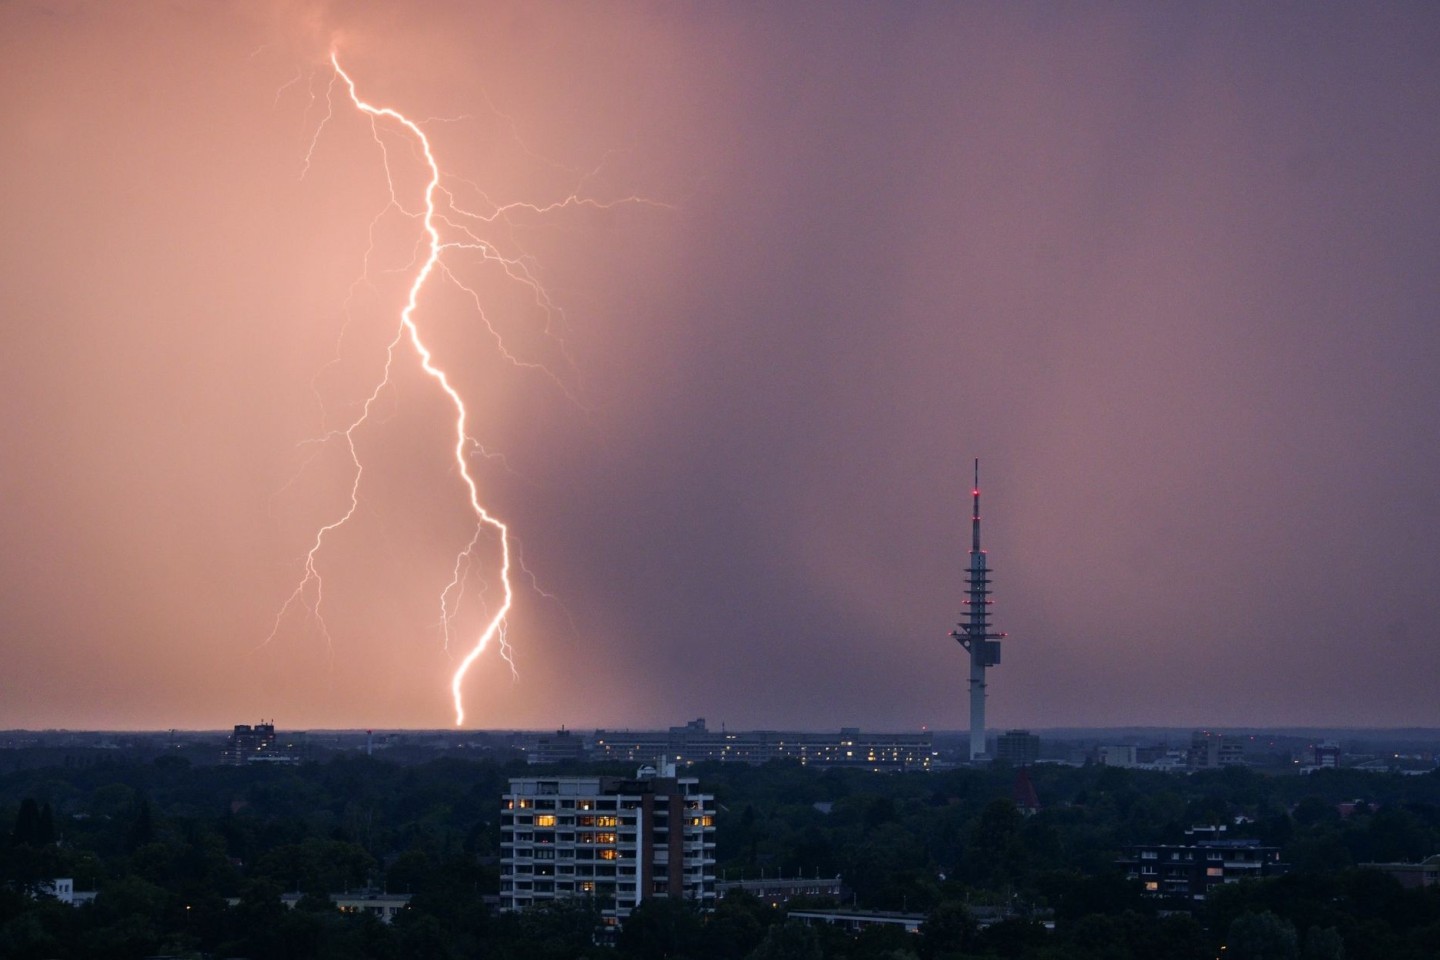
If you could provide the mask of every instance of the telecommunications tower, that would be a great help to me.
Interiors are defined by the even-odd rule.
[[[1006,634],[991,631],[989,619],[990,581],[985,552],[981,548],[980,523],[980,498],[977,457],[974,468],[974,485],[972,489],[972,543],[966,584],[965,618],[950,635],[970,654],[969,688],[970,702],[970,760],[975,761],[987,759],[985,729],[986,669],[1001,663],[1001,641]]]

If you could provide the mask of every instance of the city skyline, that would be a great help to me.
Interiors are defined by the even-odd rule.
[[[484,309],[453,285],[426,293],[419,320],[472,412],[470,467],[524,559],[507,628],[518,677],[490,648],[464,678],[467,728],[662,729],[698,714],[738,729],[964,729],[967,659],[950,635],[964,615],[972,459],[979,456],[995,620],[1008,634],[986,709],[989,730],[1086,726],[1440,727],[1440,538],[1440,270],[1438,12],[1420,3],[1361,8],[770,5],[698,6],[419,3],[397,12],[344,3],[213,4],[199,9],[33,2],[0,6],[4,315],[3,381],[10,389],[0,503],[6,569],[0,580],[0,728],[219,729],[263,715],[290,729],[443,728],[454,722],[449,683],[466,643],[444,644],[438,597],[475,525],[461,498],[446,407],[413,368],[400,372],[356,444],[367,465],[355,520],[320,553],[327,630],[281,612],[315,534],[345,504],[353,475],[326,435],[345,425],[376,378],[416,252],[414,148],[391,136],[381,155],[365,116],[332,108],[333,48],[368,99],[418,118],[461,205],[497,211],[489,243],[539,278],[545,294],[482,271],[464,274]],[[464,593],[470,631],[500,587],[481,563]]]

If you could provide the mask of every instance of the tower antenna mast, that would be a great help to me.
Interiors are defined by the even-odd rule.
[[[965,618],[950,635],[969,653],[970,663],[969,686],[970,708],[970,760],[977,761],[987,760],[985,729],[986,671],[988,667],[1000,665],[1001,659],[1001,640],[1007,635],[999,632],[992,632],[989,617],[990,574],[985,553],[981,546],[980,494],[978,477],[979,461],[977,457],[974,462],[974,483],[972,489],[972,539],[966,583]]]

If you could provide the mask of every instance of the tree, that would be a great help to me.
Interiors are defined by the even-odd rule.
[[[39,844],[40,818],[39,806],[35,798],[27,797],[21,803],[11,834],[11,843],[16,846],[35,846]]]
[[[618,949],[632,960],[671,960],[675,958],[693,958],[701,955],[704,933],[698,909],[691,901],[666,898],[653,898],[642,901],[624,921],[617,939]]]
[[[151,807],[148,799],[142,797],[139,802],[135,817],[130,826],[126,840],[126,849],[132,853],[141,847],[154,841],[155,835]]]
[[[524,956],[529,960],[572,960],[583,955],[593,946],[596,933],[601,925],[601,917],[593,898],[576,898],[542,901],[526,909],[521,915],[519,932]]]
[[[35,843],[40,846],[48,846],[56,841],[53,813],[50,803],[47,801],[41,805],[35,831]]]
[[[1228,960],[1297,960],[1299,955],[1296,931],[1293,924],[1268,911],[1258,913],[1248,912],[1236,918],[1230,925],[1226,942]]]
[[[753,951],[766,936],[774,911],[752,894],[733,890],[725,896],[705,919],[704,957],[708,960],[738,960]]]
[[[933,960],[969,951],[974,948],[978,933],[978,926],[970,911],[963,903],[953,900],[946,900],[937,905],[930,913],[920,928],[920,956],[926,960]]]
[[[1323,928],[1311,926],[1305,936],[1304,948],[1301,954],[1302,960],[1344,960],[1344,942],[1338,931],[1334,927]]]
[[[784,923],[774,924],[766,931],[764,938],[748,955],[746,960],[822,960],[822,951],[819,938],[814,929],[797,921],[789,921]]]
[[[1009,918],[993,924],[979,934],[980,947],[983,951],[1005,958],[1018,958],[1048,943],[1050,935],[1043,925],[1036,921],[1017,918]]]
[[[1024,870],[1025,853],[1021,837],[1025,819],[1009,799],[997,799],[988,804],[972,827],[966,852],[965,863],[967,875],[976,882],[1000,885],[1015,882]]]

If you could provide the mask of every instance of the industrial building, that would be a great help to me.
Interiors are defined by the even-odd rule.
[[[684,898],[712,908],[716,895],[714,848],[714,796],[700,792],[698,779],[677,777],[672,763],[641,768],[634,779],[610,777],[512,778],[501,805],[502,863],[500,903],[503,910],[518,910],[542,901],[593,896],[607,925],[619,924],[641,901],[653,897]]]

